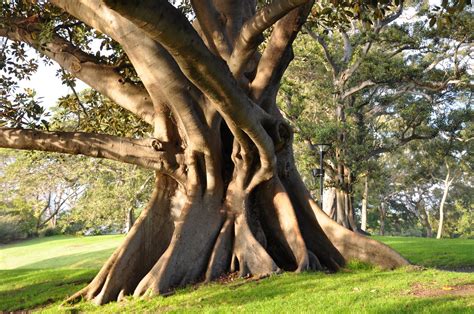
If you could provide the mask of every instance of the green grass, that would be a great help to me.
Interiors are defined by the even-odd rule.
[[[274,313],[284,312],[307,313],[311,312],[332,313],[474,313],[474,296],[456,296],[448,294],[434,297],[417,297],[412,292],[418,288],[441,291],[443,287],[467,284],[474,284],[474,273],[460,273],[411,267],[394,271],[385,271],[359,263],[350,263],[348,270],[333,274],[317,273],[285,274],[258,281],[237,280],[229,284],[212,284],[180,289],[173,296],[147,299],[127,299],[119,303],[112,303],[102,307],[97,307],[87,302],[65,307],[60,306],[61,301],[84,286],[92,279],[101,264],[121,240],[123,236],[77,237],[57,237],[38,239],[0,247],[0,279],[0,312],[24,309],[33,309],[48,313],[69,312],[103,312],[107,313],[128,312],[207,312],[211,313],[230,312],[259,312]],[[457,240],[425,241],[428,239],[383,237],[379,239],[398,249],[411,260],[428,266],[443,267],[474,266],[473,240]]]
[[[374,238],[387,244],[399,252],[414,264],[428,267],[432,267],[452,269],[466,267],[474,267],[474,240],[464,239],[442,239],[406,237],[388,237],[374,236]]]
[[[12,244],[0,246],[0,269],[45,269],[66,267],[69,268],[87,268],[91,269],[100,268],[102,264],[118,245],[123,238],[123,235],[108,235],[106,236],[84,237],[62,236],[55,236],[43,238],[39,238]]]

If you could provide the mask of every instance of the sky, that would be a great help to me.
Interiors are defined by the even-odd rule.
[[[39,62],[39,66],[37,72],[31,76],[29,80],[23,80],[19,82],[20,89],[31,88],[37,92],[37,96],[41,97],[43,105],[48,108],[54,106],[59,98],[68,95],[73,91],[67,86],[63,85],[59,77],[56,76],[56,71],[60,69],[57,64],[51,65],[46,65],[42,62]],[[89,86],[81,81],[77,80],[76,91],[81,91]],[[32,56],[38,56],[36,52],[32,49],[28,53]]]

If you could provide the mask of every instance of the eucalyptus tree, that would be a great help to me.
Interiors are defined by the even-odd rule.
[[[57,63],[72,76],[81,80],[142,120],[152,128],[152,136],[131,137],[76,131],[45,131],[48,122],[38,123],[43,115],[32,93],[18,100],[30,103],[32,109],[21,112],[11,95],[4,96],[9,102],[2,113],[3,126],[0,130],[0,147],[57,152],[117,160],[155,170],[156,180],[149,204],[141,214],[123,243],[110,258],[90,284],[71,298],[83,297],[100,304],[126,296],[166,293],[172,288],[203,280],[212,280],[230,272],[238,272],[242,276],[264,276],[284,270],[297,271],[322,269],[337,270],[353,257],[390,268],[408,264],[406,260],[383,244],[356,234],[340,226],[325,215],[312,199],[295,167],[292,148],[293,131],[282,117],[275,100],[281,78],[292,57],[292,43],[313,6],[313,1],[273,1],[259,5],[254,1],[191,1],[191,7],[184,1],[179,8],[166,1],[53,0],[49,1],[3,1],[0,28],[0,36],[6,38],[10,53],[3,58],[4,68],[12,76],[25,76],[26,68],[15,67],[24,64],[24,43],[34,48],[48,60]],[[360,6],[358,2],[341,2],[341,6]],[[94,118],[78,101],[88,120]],[[29,120],[32,129],[17,128]],[[106,50],[93,50],[97,43]],[[22,58],[12,61],[11,55],[16,54]]]
[[[298,132],[298,136],[309,145],[309,153],[317,151],[315,143],[328,142],[333,143],[333,149],[325,162],[327,186],[324,204],[324,210],[340,224],[354,231],[359,231],[354,214],[354,183],[370,174],[370,164],[382,154],[391,152],[413,141],[428,140],[439,136],[451,127],[447,123],[449,113],[468,102],[466,96],[472,92],[472,72],[468,71],[472,64],[473,51],[472,38],[472,11],[467,10],[451,15],[449,24],[435,29],[428,27],[430,12],[425,9],[413,15],[414,21],[408,21],[402,16],[404,5],[402,1],[398,6],[372,21],[363,19],[345,24],[326,24],[308,22],[305,31],[312,42],[301,38],[297,44],[299,60],[293,63],[286,78],[284,92],[281,98],[282,106]],[[318,128],[311,127],[316,122],[322,125]]]

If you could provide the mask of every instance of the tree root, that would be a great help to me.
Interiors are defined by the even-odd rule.
[[[389,268],[407,265],[407,261],[388,247],[378,242],[345,229],[329,218],[312,200],[298,176],[292,174],[281,181],[278,177],[266,182],[248,194],[234,185],[228,189],[224,202],[221,193],[196,193],[189,197],[181,211],[178,220],[173,224],[170,209],[169,184],[156,189],[149,206],[135,224],[122,246],[117,249],[95,278],[88,286],[71,297],[68,301],[74,301],[81,297],[99,304],[121,299],[126,295],[142,296],[146,294],[168,294],[173,289],[187,284],[214,280],[230,272],[238,271],[240,276],[262,278],[283,270],[294,271],[329,269],[337,272],[349,259],[356,259]]]
[[[66,300],[70,304],[82,298],[90,300],[99,305],[120,299],[125,295],[132,293],[138,283],[164,252],[170,242],[174,227],[170,214],[170,205],[171,193],[176,187],[174,181],[164,176],[159,176],[156,183],[161,187],[155,189],[149,203],[135,223],[122,244],[118,247],[90,284]]]
[[[134,292],[134,296],[142,296],[149,290],[154,294],[168,293],[171,289],[191,283],[201,281],[211,255],[211,251],[214,246],[223,222],[222,215],[219,210],[220,204],[216,198],[212,198],[201,201],[195,201],[188,203],[187,207],[182,211],[180,219],[176,226],[171,243],[166,251],[144,278],[140,282]]]
[[[234,215],[228,215],[226,220],[215,243],[213,251],[210,258],[206,273],[205,280],[207,282],[214,280],[218,278],[222,275],[230,271],[232,257],[234,238],[234,227],[235,219]]]
[[[383,268],[392,269],[403,266],[409,265],[410,263],[398,253],[386,245],[377,241],[349,230],[341,226],[327,216],[312,199],[308,199],[309,202],[313,211],[324,232],[342,255],[346,261],[354,259],[377,265]]]
[[[298,272],[310,269],[310,263],[307,249],[299,227],[297,219],[291,202],[286,191],[277,177],[264,185],[260,191],[262,199],[259,204],[259,208],[262,215],[262,219],[267,237],[271,239],[269,242],[268,250],[273,259],[285,270]]]

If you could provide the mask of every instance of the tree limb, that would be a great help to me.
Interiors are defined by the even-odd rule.
[[[155,109],[155,129],[154,136],[163,141],[170,141],[176,131],[173,124],[170,120],[168,106],[184,105],[187,110],[175,110],[174,114],[178,111],[186,113],[193,112],[193,108],[189,108],[189,103],[192,99],[188,93],[200,94],[182,74],[178,67],[163,47],[130,21],[124,18],[104,5],[103,1],[91,0],[79,0],[75,1],[63,0],[51,0],[51,2],[68,13],[83,21],[90,26],[109,36],[122,45],[145,87],[149,93]]]
[[[390,23],[396,20],[403,12],[404,5],[402,0],[399,6],[398,6],[396,11],[392,14],[388,16],[387,16],[381,20],[377,21],[375,27],[377,32],[378,31]]]
[[[260,165],[263,174],[260,178],[269,179],[273,174],[273,169],[276,161],[273,154],[274,148],[272,140],[263,127],[261,123],[264,119],[271,119],[268,115],[258,107],[254,105],[238,84],[227,66],[223,60],[218,60],[212,55],[185,16],[165,0],[155,1],[145,1],[139,6],[123,0],[106,0],[105,3],[144,30],[149,36],[162,44],[174,58],[185,75],[211,100],[241,145],[248,146],[247,135],[255,145],[260,155]],[[162,17],[157,20],[156,15]],[[241,131],[245,131],[245,137]],[[249,147],[244,148],[249,151]]]
[[[342,61],[343,63],[349,62],[352,57],[353,52],[353,48],[348,35],[344,29],[341,29],[340,32],[343,40],[344,46],[344,55]]]
[[[370,87],[376,85],[376,83],[371,80],[368,80],[364,81],[357,86],[353,87],[346,91],[344,93],[341,97],[343,99],[344,99],[368,87]]]
[[[262,105],[262,98],[264,94],[268,92],[269,87],[274,85],[278,86],[277,82],[279,82],[293,56],[291,47],[294,40],[299,32],[309,13],[314,1],[310,1],[305,5],[300,7],[292,11],[276,23],[273,30],[269,41],[258,64],[255,77],[251,84],[251,95],[253,100]]]
[[[245,66],[252,57],[259,45],[263,40],[262,33],[293,9],[307,2],[309,0],[274,0],[256,13],[253,17],[244,24],[238,37],[235,42],[234,50],[229,61],[229,66],[236,79],[241,76]]]
[[[101,134],[77,132],[47,132],[35,130],[12,128],[0,128],[0,147],[24,150],[35,150],[87,156],[114,160],[137,165],[155,170],[172,175],[178,171],[181,155],[172,147],[164,147],[163,143],[159,143],[154,139],[133,139]]]
[[[28,24],[22,23],[21,26],[17,26],[0,29],[0,36],[4,36],[13,40],[25,42],[32,47],[49,58],[55,61],[63,68],[79,79],[106,96],[122,107],[137,115],[149,124],[153,124],[154,115],[153,106],[148,93],[144,88],[124,81],[121,75],[118,74],[115,67],[109,65],[101,64],[97,58],[82,51],[60,36],[54,34],[49,42],[44,45],[40,45],[38,41],[33,39],[38,37],[40,27],[35,24]]]
[[[328,63],[330,64],[332,72],[333,78],[334,80],[338,75],[340,70],[333,58],[330,52],[326,42],[323,37],[322,37],[315,33],[308,27],[304,27],[305,31],[307,31],[311,38],[318,42],[323,49],[324,55]]]
[[[191,0],[191,3],[196,14],[200,26],[210,45],[224,60],[228,60],[231,54],[232,48],[229,38],[223,31],[224,25],[220,19],[219,14],[216,9],[211,0]]]
[[[359,57],[357,61],[351,66],[342,72],[340,76],[340,84],[344,84],[351,78],[355,71],[357,71],[360,66],[364,60],[372,46],[373,42],[373,38],[368,40],[362,49]],[[403,0],[398,7],[396,12],[392,14],[381,20],[378,20],[375,24],[374,31],[375,35],[379,34],[383,27],[384,27],[390,23],[395,20],[402,14],[403,10]]]

